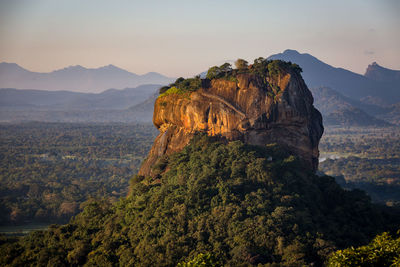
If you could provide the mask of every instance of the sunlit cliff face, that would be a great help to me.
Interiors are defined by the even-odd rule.
[[[204,132],[211,136],[220,136],[229,140],[241,140],[246,143],[257,145],[265,145],[269,143],[277,143],[286,148],[302,159],[305,165],[314,171],[317,169],[319,152],[318,144],[323,132],[322,119],[321,115],[313,106],[313,99],[311,93],[298,73],[288,71],[265,81],[253,74],[238,74],[235,81],[230,81],[223,79],[210,80],[207,85],[194,92],[188,92],[184,94],[171,94],[159,97],[155,103],[153,122],[160,131],[147,158],[138,174],[146,176],[151,175],[151,168],[161,156],[179,151],[185,147],[196,132]]]

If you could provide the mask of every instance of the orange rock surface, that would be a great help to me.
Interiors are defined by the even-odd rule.
[[[322,118],[318,110],[314,108],[312,95],[300,75],[290,69],[274,78],[268,78],[266,82],[252,73],[238,74],[235,81],[230,81],[223,79],[203,80],[203,87],[194,92],[189,92],[182,94],[169,94],[158,98],[155,103],[153,118],[154,124],[160,131],[147,158],[139,171],[139,175],[148,176],[153,174],[151,169],[160,157],[179,151],[185,147],[196,132],[204,132],[211,136],[220,136],[229,140],[241,140],[246,143],[257,145],[265,145],[271,143],[277,143],[288,149],[300,158],[306,166],[315,171],[318,165],[318,144],[323,132]]]

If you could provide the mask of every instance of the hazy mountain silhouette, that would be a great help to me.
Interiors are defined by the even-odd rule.
[[[325,125],[346,126],[358,126],[367,127],[372,126],[379,127],[390,126],[390,124],[385,121],[376,118],[368,114],[362,110],[356,107],[350,106],[351,107],[346,107],[336,110],[329,114],[323,117]]]
[[[14,117],[20,120],[26,120],[65,121],[73,121],[92,120],[96,121],[107,120],[127,121],[136,120],[151,122],[156,91],[161,85],[144,85],[133,88],[126,88],[125,84],[133,84],[150,81],[160,81],[155,84],[167,84],[174,80],[153,72],[140,76],[110,65],[95,69],[88,69],[81,66],[74,66],[54,71],[50,73],[39,73],[31,72],[13,63],[0,63],[0,88],[12,84],[20,84],[15,88],[42,88],[51,91],[33,90],[0,89],[0,121],[11,121]],[[382,67],[375,62],[368,66],[365,76],[340,68],[333,67],[308,54],[302,54],[294,50],[286,50],[282,53],[270,56],[269,59],[281,59],[299,64],[303,70],[302,75],[314,96],[316,106],[325,117],[333,114],[352,117],[342,119],[346,123],[353,123],[358,116],[360,121],[368,122],[369,119],[374,125],[385,125],[375,120],[382,119],[392,123],[399,124],[400,120],[400,92],[399,83],[400,71],[392,70]],[[75,92],[83,90],[94,92],[104,91],[100,93],[81,93]],[[15,117],[13,111],[18,111],[19,115]],[[62,91],[52,92],[61,89],[70,89]],[[122,112],[118,117],[118,110]],[[332,117],[332,121],[339,121]]]
[[[372,80],[389,83],[397,83],[397,86],[400,86],[400,71],[398,70],[394,70],[382,67],[375,62],[373,62],[373,63],[369,65],[364,76]],[[400,89],[399,87],[399,91],[400,93]]]
[[[389,111],[389,107],[383,107],[371,104],[364,103],[358,100],[352,99],[341,94],[335,90],[328,87],[320,87],[316,88],[310,88],[314,98],[314,104],[317,108],[323,115],[327,115],[335,111],[340,109],[353,107],[364,110],[364,111],[372,116],[383,114]]]
[[[66,91],[23,90],[15,89],[0,89],[0,108],[23,109],[42,109],[61,110],[78,109],[82,110],[95,109],[125,109],[144,101],[154,94],[161,85],[144,85],[134,88],[127,88],[122,90],[110,89],[100,93],[82,93]]]
[[[282,53],[273,55],[268,58],[271,59],[279,59],[292,62],[298,64],[303,70],[302,76],[310,88],[325,86],[333,89],[345,96],[358,100],[367,98],[371,99],[371,97],[392,104],[400,101],[400,97],[399,88],[397,88],[390,83],[384,82],[361,75],[342,68],[336,68],[323,62],[309,54],[302,54],[294,50],[286,50]]]
[[[77,65],[58,70],[48,73],[44,73],[32,72],[25,69],[14,63],[6,63],[0,63],[0,88],[36,89],[41,90],[57,91],[62,90],[75,92],[98,93],[110,88],[114,88],[119,89],[136,87],[140,85],[149,84],[168,84],[175,79],[167,77],[155,72],[150,72],[143,75],[138,75],[119,68],[115,66],[111,65],[93,69],[87,68]]]
[[[144,101],[129,108],[128,110],[132,112],[138,117],[140,117],[142,121],[148,122],[152,122],[154,109],[154,103],[158,96],[158,92],[148,98]]]
[[[382,107],[364,103],[344,96],[338,92],[328,87],[321,87],[317,88],[311,88],[310,91],[312,92],[314,99],[314,106],[320,111],[323,116],[325,125],[357,126],[387,126],[390,124],[381,119],[375,118],[377,116],[389,113],[391,110],[389,107],[385,108]]]

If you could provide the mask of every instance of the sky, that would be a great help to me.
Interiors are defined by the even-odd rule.
[[[242,58],[252,62],[254,58],[263,57],[282,52],[287,49],[295,49],[302,53],[308,53],[331,65],[348,69],[363,74],[368,64],[375,61],[382,66],[400,70],[400,0],[337,0],[333,1],[309,0],[283,0],[279,1],[257,0],[204,0],[200,1],[188,0],[146,0],[141,1],[129,0],[110,1],[112,0],[0,0],[0,62],[12,62],[32,71],[46,72],[74,65],[94,68],[111,64],[138,74],[142,74],[152,71],[173,77],[183,76],[189,77],[206,70],[211,66],[221,64],[226,61]]]

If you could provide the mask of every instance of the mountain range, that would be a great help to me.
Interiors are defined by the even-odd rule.
[[[391,125],[381,117],[393,110],[389,107],[383,107],[365,103],[344,96],[338,92],[328,87],[319,87],[317,88],[310,88],[314,98],[314,106],[320,111],[324,118],[324,124],[327,125],[360,126],[387,126]]]
[[[385,68],[379,65],[375,62],[374,62],[370,65],[369,65],[364,76],[370,79],[377,81],[388,83],[400,83],[400,71],[396,70],[393,70]]]
[[[34,90],[23,89],[23,90],[8,88],[0,89],[0,107],[12,109],[22,109],[59,110],[66,110],[77,109],[81,110],[114,109],[126,109],[142,102],[154,94],[161,85],[157,84],[149,84],[147,85],[142,85],[135,88],[126,88],[122,90],[112,89],[107,90],[100,93],[83,93],[67,91],[56,91]]]
[[[142,85],[135,88],[126,88],[122,90],[110,89],[100,93],[82,93],[66,91],[23,90],[7,88],[0,89],[0,121],[4,122],[27,121],[66,122],[151,122],[153,110],[153,105],[157,91],[162,85],[151,84],[149,85]]]
[[[131,88],[146,84],[167,84],[175,80],[155,72],[150,72],[144,75],[140,75],[126,71],[113,65],[104,66],[99,68],[86,68],[79,65],[72,66],[46,73],[31,72],[14,63],[6,63],[0,63],[0,88],[34,89],[52,91],[58,91],[62,90],[74,92],[99,93],[111,88],[120,89]]]
[[[302,54],[294,50],[286,50],[282,53],[270,56],[268,59],[278,59],[286,61],[290,61],[299,65],[303,71],[302,75],[309,88],[321,87],[322,86],[331,88],[345,96],[366,102],[365,99],[372,99],[388,104],[394,104],[400,101],[400,81],[393,78],[387,79],[383,79],[384,76],[395,77],[399,76],[400,71],[391,70],[381,67],[376,62],[368,67],[371,71],[367,72],[368,75],[361,75],[342,68],[337,68],[323,62],[307,53]],[[375,77],[382,77],[381,79],[373,78]],[[393,74],[397,73],[397,76]]]
[[[173,81],[173,79],[153,72],[141,76],[110,65],[94,69],[89,69],[79,66],[70,67],[48,73],[39,73],[31,72],[13,63],[0,63],[0,88],[6,88],[0,90],[0,121],[20,121],[31,120],[81,122],[94,121],[98,122],[109,121],[127,122],[134,121],[151,122],[154,104],[158,88]],[[316,107],[321,111],[326,125],[352,126],[386,126],[390,124],[400,124],[400,71],[382,67],[375,62],[368,66],[365,74],[361,75],[342,68],[337,68],[323,62],[312,55],[292,50],[286,50],[282,53],[272,55],[267,59],[280,59],[298,64],[303,69],[302,76],[313,94]]]
[[[375,62],[368,66],[365,74],[361,75],[342,68],[337,68],[323,62],[311,55],[306,53],[300,53],[294,50],[285,50],[284,52],[270,56],[268,59],[279,59],[292,62],[298,64],[303,70],[302,74],[303,78],[313,94],[316,106],[321,112],[324,118],[324,124],[329,125],[354,126],[387,126],[388,123],[395,124],[400,124],[400,71],[388,69],[380,66]]]

